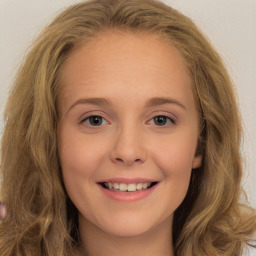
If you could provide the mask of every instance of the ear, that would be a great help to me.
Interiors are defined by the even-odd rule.
[[[192,165],[192,169],[196,169],[200,167],[201,167],[202,163],[202,153],[203,143],[204,145],[203,141],[203,137],[200,135],[198,139],[197,145],[194,158],[193,159]]]
[[[196,155],[193,160],[192,165],[192,169],[196,169],[200,167],[201,167],[202,163],[202,155],[200,154],[198,155]]]

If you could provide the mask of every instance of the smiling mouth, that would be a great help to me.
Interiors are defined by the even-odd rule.
[[[136,183],[132,183],[128,184],[124,183],[108,182],[100,182],[102,183],[98,183],[105,189],[110,190],[114,192],[135,192],[143,190],[147,190],[147,189],[151,188],[157,184],[159,183],[157,182],[152,182]]]

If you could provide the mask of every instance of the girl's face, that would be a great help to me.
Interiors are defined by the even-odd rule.
[[[201,166],[201,156],[195,155],[199,134],[199,117],[192,89],[192,83],[182,58],[178,51],[163,39],[153,35],[142,35],[110,31],[77,48],[69,57],[62,68],[62,89],[60,97],[60,120],[58,129],[59,151],[64,181],[67,193],[79,212],[79,226],[93,230],[99,230],[111,235],[124,236],[133,236],[159,229],[171,230],[173,214],[184,198],[188,189],[192,169]]]

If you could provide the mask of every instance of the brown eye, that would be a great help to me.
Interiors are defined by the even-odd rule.
[[[102,124],[106,124],[106,120],[103,117],[95,115],[94,116],[90,116],[84,119],[82,122],[88,124],[86,125],[95,126],[101,126]]]
[[[151,119],[150,123],[154,122],[153,123],[153,124],[159,126],[163,126],[167,125],[171,123],[175,124],[175,121],[169,117],[165,116],[159,116],[161,115],[157,116],[156,116],[152,119]]]
[[[166,124],[167,120],[168,119],[164,116],[156,116],[158,117],[154,117],[154,123],[157,125],[161,126]]]

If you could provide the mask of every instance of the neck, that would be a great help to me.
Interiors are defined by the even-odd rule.
[[[172,220],[169,218],[150,230],[142,234],[136,236],[128,237],[122,237],[109,234],[103,231],[87,220],[79,218],[79,229],[81,244],[80,252],[77,254],[80,256],[101,256],[104,251],[104,255],[108,255],[115,256],[122,254],[122,256],[138,255],[149,256],[174,256],[172,241]]]

